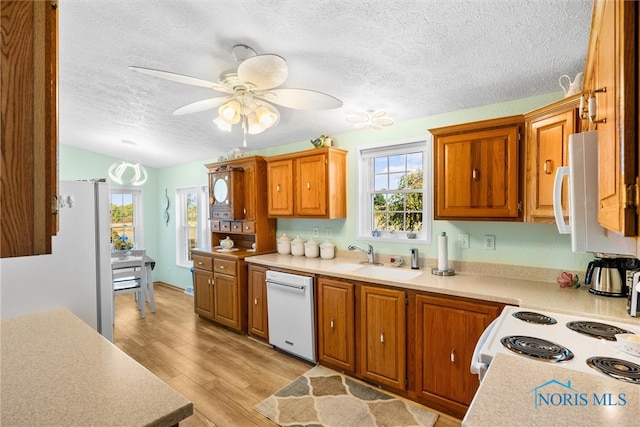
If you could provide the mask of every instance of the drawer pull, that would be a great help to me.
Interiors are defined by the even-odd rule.
[[[380,342],[383,343],[385,342],[384,332],[385,331],[381,332],[380,337]]]
[[[330,326],[333,330],[335,328],[334,324],[334,320],[336,319],[331,319],[330,322]]]
[[[474,168],[472,170],[472,177],[473,181],[479,181],[479,170],[480,169]]]
[[[310,190],[310,182],[308,182],[307,185],[307,189]]]
[[[219,266],[219,269],[222,270],[224,269],[224,266]]]
[[[278,185],[280,184],[276,185],[276,191],[279,192],[280,192],[280,185]]]
[[[258,305],[258,298],[255,298],[254,301],[254,305]]]
[[[198,265],[204,265],[204,263],[202,262],[198,262]]]
[[[545,160],[543,168],[545,174],[552,174],[552,162],[550,159],[546,159],[548,160]]]
[[[456,350],[452,349],[450,355],[450,359],[451,363],[455,363],[456,360],[455,351]]]

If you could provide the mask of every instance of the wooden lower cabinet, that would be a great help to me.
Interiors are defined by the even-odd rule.
[[[246,265],[244,260],[214,256],[203,251],[196,254],[194,250],[193,258],[194,264],[194,311],[198,314],[241,333],[247,333],[247,306]]]
[[[355,350],[355,285],[349,282],[325,277],[319,277],[316,285],[317,293],[317,323],[318,357],[319,362],[330,366],[342,371],[354,373],[356,369]]]
[[[358,321],[356,327],[358,339],[358,350],[357,375],[372,381],[378,384],[391,387],[398,390],[406,390],[406,291],[365,285],[357,285],[357,309]]]
[[[470,365],[475,345],[485,329],[499,314],[504,305],[482,301],[412,293],[409,293],[409,321],[408,325],[409,341],[409,395],[416,400],[429,406],[460,418],[464,416],[479,385],[478,376],[470,373]]]
[[[261,338],[267,341],[269,337],[268,332],[268,315],[266,285],[266,272],[268,268],[253,264],[248,266],[248,291],[249,295],[248,300],[249,305],[248,310],[248,333],[252,336]]]

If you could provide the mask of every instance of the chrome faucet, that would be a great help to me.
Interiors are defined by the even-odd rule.
[[[374,253],[372,245],[365,243],[367,245],[367,249],[366,250],[358,246],[354,245],[350,245],[348,246],[348,250],[352,251],[353,250],[358,250],[367,255],[367,263],[370,264],[374,264]]]

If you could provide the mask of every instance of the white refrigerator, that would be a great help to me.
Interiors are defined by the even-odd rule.
[[[59,308],[67,308],[110,341],[113,341],[113,300],[111,278],[109,187],[105,181],[60,181],[59,186],[59,231],[52,241],[52,254],[26,257],[6,258],[0,260],[0,318],[4,319]]]

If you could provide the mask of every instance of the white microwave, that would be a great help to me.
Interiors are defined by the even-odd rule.
[[[605,229],[598,222],[598,149],[597,130],[570,135],[568,147],[569,166],[559,167],[556,172],[553,195],[554,201],[554,212],[557,226],[560,234],[571,234],[572,252],[584,252],[617,255],[636,255],[636,245],[633,239],[620,236]],[[561,198],[564,176],[568,176],[569,212],[569,223],[565,222],[562,212]]]

